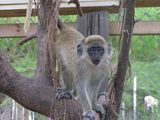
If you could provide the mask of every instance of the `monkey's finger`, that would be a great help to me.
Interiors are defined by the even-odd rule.
[[[62,88],[57,88],[56,93],[56,97],[58,100],[63,99],[71,99],[72,98],[72,94],[67,90]]]
[[[82,120],[95,120],[95,117],[93,112],[91,111],[87,112],[86,111],[83,115],[84,119]]]
[[[63,95],[63,88],[60,87],[56,89],[56,97],[58,100],[62,99]]]
[[[72,94],[68,91],[64,94],[64,98],[69,99],[71,99],[72,98]]]

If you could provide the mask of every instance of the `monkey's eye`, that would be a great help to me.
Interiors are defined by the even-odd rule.
[[[79,44],[77,46],[77,53],[80,57],[82,54],[82,46],[83,45]]]
[[[97,49],[98,53],[101,55],[105,54],[104,53],[104,48],[100,47],[98,48]]]
[[[104,48],[103,48],[99,46],[92,46],[92,47],[88,49],[88,53],[91,55],[98,53],[98,54],[103,55],[104,53]]]
[[[102,52],[103,54],[104,50],[102,47],[97,47],[97,50],[100,54]]]

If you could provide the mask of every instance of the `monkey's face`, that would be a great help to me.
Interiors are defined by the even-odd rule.
[[[102,60],[103,61],[109,61],[111,53],[111,45],[107,43],[105,39],[101,36],[97,35],[92,35],[82,40],[82,41],[77,47],[77,53],[81,61],[83,60],[87,61],[96,66],[100,64]]]
[[[101,46],[97,44],[94,44],[90,46],[87,50],[87,52],[89,56],[91,61],[94,65],[98,65],[99,64],[101,60],[103,55],[104,55],[104,48]]]
[[[92,43],[88,44],[90,45],[82,43],[78,45],[77,48],[77,53],[79,57],[84,58],[90,61],[92,64],[97,65],[99,64],[103,56],[104,56],[105,50],[104,46],[97,43],[94,43],[90,44]]]

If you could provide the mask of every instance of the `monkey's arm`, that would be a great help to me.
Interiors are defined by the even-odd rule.
[[[108,80],[107,76],[104,76],[102,80],[100,82],[98,87],[96,99],[97,99],[96,105],[93,109],[98,113],[99,113],[101,118],[103,119],[101,120],[104,120],[106,116],[106,112],[104,107],[106,106],[102,105],[105,103],[107,99],[107,95],[106,90],[108,86]],[[98,100],[102,95],[104,97],[101,97],[105,100],[100,101],[103,103],[99,103]]]
[[[92,110],[91,103],[88,96],[86,89],[85,81],[84,80],[80,80],[80,82],[79,80],[76,86],[76,89],[78,97],[78,98],[80,101],[80,102],[82,105],[84,109],[84,112],[89,111],[91,111]]]
[[[67,69],[65,65],[59,64],[60,66],[60,71],[61,71],[60,75],[61,83],[61,87],[57,88],[56,93],[56,98],[59,100],[64,98],[67,99],[71,99],[72,97],[72,96],[71,92],[73,88],[73,84],[72,81],[73,83],[73,78],[71,74]]]
[[[106,76],[104,76],[100,82],[98,87],[97,98],[98,100],[98,97],[102,94],[106,93],[106,92],[108,85],[108,77]]]

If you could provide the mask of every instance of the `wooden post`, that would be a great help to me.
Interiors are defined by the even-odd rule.
[[[78,27],[78,31],[82,33],[85,36],[87,36],[95,34],[103,36],[106,39],[108,39],[109,35],[109,13],[106,11],[100,11],[96,12],[93,12],[82,15],[84,16],[79,16],[77,22]]]

